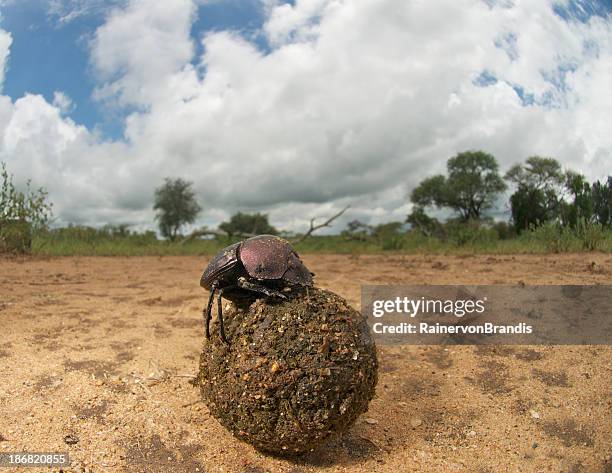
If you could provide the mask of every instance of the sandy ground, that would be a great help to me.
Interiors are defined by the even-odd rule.
[[[203,335],[201,309],[207,296],[197,283],[208,259],[200,257],[79,258],[0,260],[0,451],[68,451],[74,463],[67,471],[184,472],[364,472],[612,472],[611,347],[568,346],[564,347],[380,347],[380,381],[370,409],[344,437],[332,441],[319,451],[292,461],[265,456],[232,437],[211,417],[188,378],[195,372]],[[612,255],[579,255],[446,257],[381,255],[373,256],[304,255],[305,262],[317,275],[317,284],[341,294],[358,309],[360,301],[360,285],[369,283],[540,284],[612,284]],[[78,442],[68,446],[64,439],[68,436]]]

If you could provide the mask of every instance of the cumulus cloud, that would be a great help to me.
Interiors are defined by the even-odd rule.
[[[533,154],[549,155],[592,178],[601,178],[610,170],[612,137],[605,128],[612,102],[608,89],[612,79],[612,20],[594,15],[586,22],[560,16],[550,1],[484,2],[476,0],[449,0],[440,2],[299,0],[292,5],[273,1],[262,2],[268,18],[261,30],[271,48],[265,52],[236,32],[220,31],[191,36],[198,1],[133,0],[110,13],[91,41],[91,61],[98,80],[97,97],[105,103],[131,110],[125,121],[124,139],[108,142],[66,117],[61,99],[52,104],[33,94],[16,101],[0,100],[0,158],[11,166],[50,189],[60,221],[152,223],[151,192],[167,176],[181,176],[193,181],[205,211],[199,223],[213,225],[236,209],[269,211],[273,223],[282,228],[302,230],[312,216],[330,215],[349,202],[353,206],[346,219],[360,218],[374,223],[404,219],[410,207],[405,194],[425,176],[442,171],[448,158],[465,149],[483,149],[497,156],[503,169]],[[202,43],[204,55],[195,58],[195,41]]]
[[[104,83],[95,91],[98,98],[106,98],[117,97],[121,105],[134,105],[149,106],[158,100],[164,101],[166,94],[171,93],[174,86],[173,76],[188,66],[194,52],[193,44],[190,35],[191,24],[194,18],[195,4],[190,0],[175,0],[171,2],[162,2],[155,0],[132,0],[126,8],[117,8],[109,16],[105,24],[97,29],[91,47],[92,62],[97,73],[97,78]]]
[[[264,27],[264,30],[270,43],[275,46],[279,46],[290,42],[311,40],[316,38],[318,31],[318,23],[325,10],[332,3],[327,0],[309,0],[307,1],[300,1],[293,5],[287,3],[274,5],[267,4],[270,13],[269,18]]]

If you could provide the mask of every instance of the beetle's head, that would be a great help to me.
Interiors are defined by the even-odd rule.
[[[213,258],[205,269],[200,280],[200,286],[208,290],[211,290],[213,284],[218,281],[233,270],[239,264],[238,257],[238,249],[242,243],[238,242],[223,249]]]

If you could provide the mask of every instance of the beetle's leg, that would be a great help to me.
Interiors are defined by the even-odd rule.
[[[205,322],[206,338],[210,340],[210,323],[212,316],[212,307],[214,298],[214,294],[217,288],[217,284],[213,283],[211,286],[209,299],[204,316]]]
[[[218,310],[219,331],[221,339],[224,343],[229,344],[225,334],[224,328],[224,324],[222,312],[222,299],[223,292],[227,289],[234,289],[238,286],[228,286],[219,290],[217,294]]]
[[[282,299],[287,299],[287,296],[281,292],[267,287],[263,285],[249,281],[248,281],[242,277],[238,279],[238,286],[244,289],[256,292],[262,293],[269,297],[276,297]]]

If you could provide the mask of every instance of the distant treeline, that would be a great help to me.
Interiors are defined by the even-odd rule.
[[[528,158],[524,163],[513,166],[502,178],[497,161],[493,156],[482,151],[467,151],[449,159],[447,163],[447,176],[441,175],[432,176],[421,182],[409,195],[414,207],[407,221],[427,235],[440,233],[442,224],[427,214],[427,210],[434,207],[454,212],[454,222],[487,222],[486,213],[498,203],[500,195],[510,186],[513,190],[508,203],[511,216],[509,223],[517,234],[547,224],[575,229],[579,226],[594,224],[608,229],[612,223],[612,176],[608,176],[606,181],[589,183],[583,175],[572,170],[563,170],[561,164],[553,158],[534,156]]]
[[[452,254],[493,253],[505,254],[598,251],[612,252],[612,231],[591,225],[575,230],[550,223],[545,224],[517,235],[506,222],[478,225],[473,222],[463,224],[455,222],[442,224],[443,232],[435,236],[426,236],[417,229],[407,229],[400,221],[385,224],[355,230],[346,228],[340,235],[315,235],[294,244],[298,252],[342,253],[355,254],[386,251],[408,253],[448,253]],[[30,250],[35,254],[54,256],[87,255],[125,255],[209,255],[234,242],[241,240],[240,236],[219,236],[203,239],[187,239],[176,242],[159,239],[154,231],[134,232],[121,227],[110,226],[98,229],[78,225],[35,232]],[[279,233],[283,237],[292,238],[291,234]]]
[[[0,166],[0,252],[32,252],[46,254],[196,254],[213,252],[232,242],[256,234],[276,234],[291,240],[304,251],[350,252],[401,251],[432,252],[460,250],[490,252],[548,252],[596,250],[612,251],[612,175],[604,181],[588,182],[582,174],[565,169],[553,158],[534,156],[514,166],[501,177],[496,158],[482,151],[467,151],[447,160],[447,174],[425,178],[408,196],[413,205],[413,211],[404,220],[372,225],[356,220],[350,221],[338,236],[312,236],[313,231],[327,226],[345,210],[318,225],[311,221],[310,230],[301,236],[274,228],[266,214],[237,212],[215,229],[202,227],[184,236],[181,231],[186,225],[194,222],[201,209],[191,183],[182,179],[167,179],[154,193],[154,208],[162,240],[155,231],[135,232],[126,224],[96,228],[74,225],[52,229],[48,225],[52,209],[44,189],[17,191],[4,165]],[[507,221],[494,221],[489,215],[509,187],[512,191],[507,205],[511,218]],[[431,216],[434,209],[442,209],[451,216],[443,222]]]

